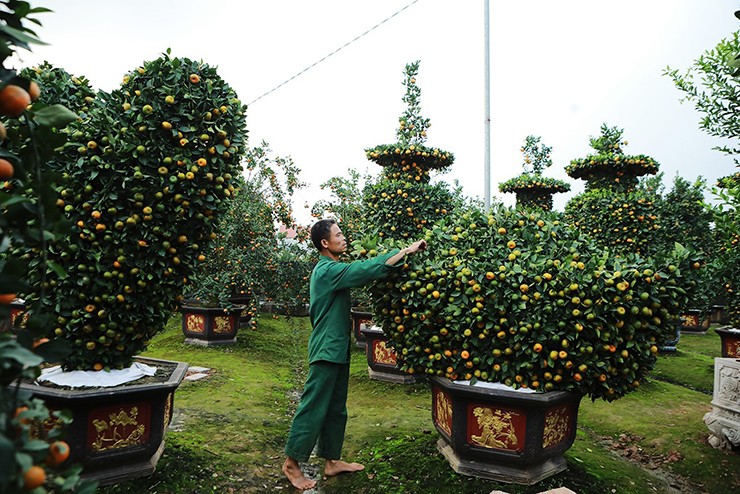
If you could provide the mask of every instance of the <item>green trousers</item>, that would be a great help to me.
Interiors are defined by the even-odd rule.
[[[285,450],[286,455],[300,462],[306,462],[314,448],[318,444],[317,455],[328,460],[340,460],[347,419],[346,399],[348,394],[349,364],[339,364],[322,361],[309,364],[309,371],[304,390],[292,423]]]

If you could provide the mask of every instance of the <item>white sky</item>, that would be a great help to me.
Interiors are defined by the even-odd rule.
[[[685,70],[698,56],[740,27],[732,12],[740,8],[740,0],[491,0],[491,195],[513,205],[513,194],[499,194],[497,184],[522,172],[520,147],[528,134],[539,135],[552,149],[553,166],[544,173],[571,182],[572,192],[555,196],[555,208],[561,210],[568,199],[583,189],[583,182],[569,179],[563,169],[571,159],[589,154],[588,136],[598,135],[601,123],[623,128],[627,154],[649,154],[659,162],[669,184],[676,173],[692,181],[701,174],[711,182],[736,170],[731,159],[710,148],[723,143],[704,134],[697,126],[701,117],[662,73],[666,65]],[[378,173],[379,167],[365,159],[364,148],[395,141],[395,130],[404,107],[402,79],[405,64],[419,59],[422,114],[432,120],[427,144],[454,152],[456,161],[444,180],[458,179],[469,196],[484,197],[484,99],[483,0],[418,0],[389,21],[249,107],[246,115],[251,145],[266,139],[277,155],[293,157],[309,187],[298,194],[295,200],[300,219],[309,218],[302,206],[323,197],[318,184],[351,168]],[[23,55],[23,66],[46,60],[74,74],[87,76],[95,87],[108,91],[118,86],[125,73],[171,48],[174,56],[201,59],[214,66],[244,102],[250,102],[396,12],[414,0],[145,0],[47,0],[37,3],[55,11],[39,17],[43,24],[37,34],[48,44]]]

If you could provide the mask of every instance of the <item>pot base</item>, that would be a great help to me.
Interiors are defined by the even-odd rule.
[[[376,380],[400,384],[413,384],[421,381],[420,379],[412,375],[403,373],[399,373],[399,371],[389,372],[385,372],[382,370],[375,370],[371,367],[368,367],[368,373],[370,378]]]
[[[464,475],[472,476],[505,483],[513,483],[525,485],[532,485],[567,469],[567,463],[563,456],[552,457],[540,463],[520,466],[487,463],[462,458],[456,454],[451,445],[441,438],[437,441],[437,448],[447,460],[455,472]]]
[[[155,472],[157,463],[164,451],[166,441],[162,441],[156,451],[149,460],[117,467],[110,468],[104,471],[96,471],[88,474],[82,473],[81,478],[86,481],[97,481],[100,486],[110,485],[138,478],[149,476]]]
[[[206,347],[232,345],[236,343],[236,337],[231,339],[213,340],[205,340],[197,338],[186,338],[183,343],[187,344],[196,345]]]

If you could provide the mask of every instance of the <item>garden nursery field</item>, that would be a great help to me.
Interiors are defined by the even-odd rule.
[[[736,453],[718,450],[707,445],[708,430],[701,418],[711,409],[714,357],[720,356],[720,339],[711,329],[705,334],[682,334],[677,352],[661,354],[651,376],[638,390],[613,403],[583,399],[579,412],[577,438],[567,453],[568,470],[530,487],[499,483],[456,474],[434,446],[439,436],[432,422],[430,392],[427,383],[397,384],[369,379],[364,350],[353,349],[345,457],[365,463],[365,472],[322,480],[319,459],[311,459],[308,470],[319,480],[315,493],[488,493],[495,490],[511,493],[535,493],[564,486],[578,493],[730,493],[740,488],[740,457]],[[307,318],[277,318],[264,314],[256,330],[242,330],[234,347],[206,348],[183,344],[180,315],[173,316],[164,332],[154,339],[146,355],[187,362],[191,365],[210,369],[207,377],[193,382],[184,381],[177,392],[173,421],[168,430],[164,455],[152,476],[100,489],[105,493],[241,493],[296,492],[281,474],[284,444],[306,371],[306,345],[309,328]]]
[[[456,165],[454,152],[427,144],[431,120],[421,114],[421,59],[405,64],[402,81],[404,110],[394,123],[396,138],[362,149],[373,169],[362,174],[350,166],[322,183],[307,219],[296,219],[300,190],[310,184],[290,155],[275,154],[267,141],[255,142],[244,102],[214,64],[174,55],[172,49],[121,71],[120,85],[107,91],[51,62],[15,69],[15,53],[39,42],[36,16],[50,11],[19,0],[0,0],[0,489],[0,494],[272,493],[307,488],[314,494],[539,493],[562,488],[579,494],[740,493],[740,171],[711,179],[676,176],[667,184],[653,146],[638,131],[604,123],[583,141],[590,149],[570,158],[564,174],[586,186],[555,211],[553,195],[570,192],[571,182],[543,175],[553,164],[552,148],[534,134],[523,138],[521,172],[498,184],[498,192],[515,195],[515,206],[467,195],[460,184],[443,176]],[[740,94],[740,34],[737,30],[686,68],[664,69],[664,75],[702,115],[699,128],[730,143],[715,149],[736,159]],[[344,459],[364,463],[365,470],[346,475],[355,465],[310,458],[301,471],[285,449],[305,458],[287,437],[309,374],[306,396],[331,380],[329,413],[310,420],[325,433],[315,450],[332,458],[342,420],[346,368],[317,362],[343,363],[349,344],[351,361]],[[637,133],[638,149],[628,151],[626,138]]]

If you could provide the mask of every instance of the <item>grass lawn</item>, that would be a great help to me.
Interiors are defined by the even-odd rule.
[[[681,334],[676,352],[668,352],[661,354],[658,364],[651,374],[655,378],[702,392],[711,396],[713,388],[714,376],[714,358],[721,357],[721,340],[712,327],[704,335],[687,333]]]
[[[428,493],[432,492],[484,494],[497,490],[513,493],[535,493],[563,485],[580,494],[627,493],[726,493],[740,488],[740,454],[715,450],[706,443],[708,431],[701,418],[710,409],[713,357],[720,355],[719,337],[712,332],[705,335],[682,335],[676,354],[660,356],[651,380],[634,393],[613,403],[582,401],[576,443],[566,454],[569,470],[531,487],[497,483],[456,474],[436,449],[437,433],[431,421],[429,388],[426,384],[398,385],[369,379],[364,351],[353,349],[348,407],[349,417],[344,456],[365,463],[365,472],[321,480],[319,459],[309,461],[309,472],[320,479],[315,493]],[[309,329],[306,318],[276,319],[264,314],[256,330],[241,329],[236,346],[211,348],[184,345],[179,316],[173,316],[165,331],[154,338],[146,356],[182,361],[214,370],[208,379],[183,383],[176,393],[174,418],[164,454],[152,476],[100,489],[105,493],[233,493],[296,492],[281,475],[282,451],[306,371],[306,345]]]

